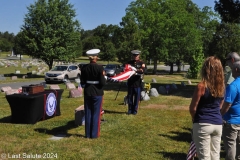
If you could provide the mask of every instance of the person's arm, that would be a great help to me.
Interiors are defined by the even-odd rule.
[[[227,86],[226,89],[225,93],[224,102],[220,112],[221,112],[221,115],[223,115],[228,111],[235,99],[238,94],[237,88],[235,87],[236,86],[231,84]]]
[[[223,98],[220,103],[220,109],[222,109],[223,104],[224,100]]]
[[[104,67],[100,67],[100,77],[99,82],[101,83],[98,83],[102,86],[104,86],[106,83],[105,72],[103,68]]]
[[[201,82],[200,82],[195,89],[191,102],[189,107],[189,111],[192,118],[192,122],[193,121],[195,116],[198,104],[201,97],[204,93],[205,91],[205,85]]]
[[[224,102],[222,108],[220,112],[221,112],[221,115],[223,115],[228,111],[231,106],[231,104],[227,102]]]
[[[145,71],[145,64],[146,63],[142,62],[141,67],[139,69],[138,68],[136,72],[140,74],[143,74]]]

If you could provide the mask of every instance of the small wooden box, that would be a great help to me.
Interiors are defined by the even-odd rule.
[[[42,85],[30,85],[28,86],[22,86],[22,93],[34,94],[37,93],[45,91],[44,90],[44,86]]]

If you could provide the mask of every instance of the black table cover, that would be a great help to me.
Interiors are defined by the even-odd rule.
[[[33,124],[41,120],[45,120],[51,118],[55,116],[59,116],[61,114],[60,109],[60,102],[62,94],[64,90],[62,89],[56,90],[52,90],[48,89],[43,92],[38,93],[34,94],[24,95],[26,94],[18,94],[6,95],[6,98],[10,106],[11,110],[11,121],[12,123]],[[48,108],[48,104],[49,106],[47,99],[51,96],[47,96],[51,93],[52,93],[54,94],[56,98],[55,103],[57,103],[53,114],[51,115],[47,114]]]

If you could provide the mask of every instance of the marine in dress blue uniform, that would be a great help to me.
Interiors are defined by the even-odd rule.
[[[100,135],[100,127],[101,115],[103,96],[104,94],[103,87],[106,83],[106,78],[105,80],[103,68],[102,66],[97,64],[98,55],[100,51],[99,49],[93,49],[86,52],[86,53],[90,60],[90,63],[84,66],[81,70],[81,77],[80,75],[81,80],[81,84],[84,88],[84,101],[85,121],[85,134],[86,138],[98,138]]]
[[[141,96],[141,88],[143,75],[145,68],[145,64],[144,62],[140,60],[140,55],[141,51],[137,50],[133,50],[132,52],[131,50],[132,56],[132,60],[127,63],[128,64],[129,64],[135,69],[136,73],[136,74],[131,76],[128,80],[127,82],[128,90],[128,96],[127,94],[128,100],[128,114],[132,114],[136,115],[138,111],[138,108]]]

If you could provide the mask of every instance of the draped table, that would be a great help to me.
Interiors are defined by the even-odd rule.
[[[41,120],[45,120],[51,118],[55,116],[59,116],[61,114],[60,109],[60,103],[62,94],[64,90],[62,89],[55,90],[47,89],[46,89],[42,92],[41,92],[34,94],[27,94],[29,95],[23,94],[18,94],[6,95],[6,98],[10,106],[11,110],[11,122],[13,123],[30,124],[34,124],[39,121]]]

